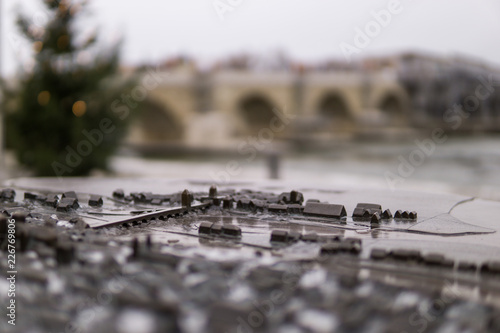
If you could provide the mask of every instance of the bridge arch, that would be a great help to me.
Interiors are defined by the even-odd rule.
[[[407,117],[407,107],[405,99],[401,96],[394,92],[390,91],[381,95],[381,96],[376,104],[376,106],[381,112],[385,119],[386,124],[391,125],[398,125],[402,124],[406,121]]]
[[[142,104],[138,122],[143,138],[152,142],[169,142],[182,140],[184,136],[184,126],[173,110],[169,106],[164,103],[160,103],[152,99],[147,99]]]
[[[242,117],[244,123],[249,130],[253,131],[268,127],[270,126],[272,120],[276,115],[274,111],[276,104],[268,97],[261,93],[251,93],[240,98],[237,106],[239,113]]]
[[[317,104],[317,114],[321,116],[322,118],[335,125],[344,125],[353,123],[352,111],[348,101],[340,92],[336,91],[327,91],[321,95]]]

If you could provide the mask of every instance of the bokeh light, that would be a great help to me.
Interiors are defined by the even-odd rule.
[[[41,106],[45,106],[49,103],[50,99],[51,96],[49,91],[43,91],[39,93],[38,96],[37,100],[38,102]]]
[[[37,41],[33,43],[33,49],[35,53],[39,53],[42,49],[43,47],[43,43],[41,41]]]
[[[86,103],[83,101],[78,101],[74,103],[72,109],[73,114],[77,117],[81,117],[82,116],[86,113],[87,107]]]

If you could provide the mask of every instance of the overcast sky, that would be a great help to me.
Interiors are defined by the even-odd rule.
[[[346,1],[342,0],[204,0],[90,0],[92,11],[85,25],[99,27],[104,41],[109,42],[123,36],[123,60],[129,64],[152,62],[180,53],[191,55],[206,62],[229,55],[246,51],[257,54],[265,54],[282,49],[295,60],[313,61],[331,58],[345,58],[340,45],[351,45],[357,48],[353,58],[367,55],[396,53],[401,51],[414,50],[443,55],[466,55],[500,66],[500,0],[400,0],[400,5],[383,26],[374,22],[373,12],[388,11],[390,1],[368,0]],[[1,0],[2,4],[2,39],[3,73],[12,73],[22,60],[27,58],[27,46],[14,42],[16,34],[14,26],[15,9],[21,1],[11,0]],[[40,1],[34,0],[22,1],[22,8],[35,20],[43,20],[43,14],[36,5]],[[367,46],[357,47],[355,40],[358,28],[364,32],[368,28],[372,29]]]

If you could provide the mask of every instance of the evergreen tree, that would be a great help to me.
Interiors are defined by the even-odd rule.
[[[17,23],[24,37],[33,45],[34,55],[34,66],[31,70],[20,73],[20,83],[14,103],[4,103],[8,109],[11,104],[6,125],[8,146],[15,150],[18,161],[32,170],[39,176],[67,176],[84,175],[94,168],[105,169],[108,158],[116,149],[125,129],[126,117],[112,111],[112,103],[131,83],[119,83],[117,73],[119,62],[119,43],[100,53],[96,40],[96,35],[85,38],[77,30],[75,25],[85,6],[84,2],[44,0],[43,4],[49,18],[44,27],[37,27],[25,16],[20,13]]]

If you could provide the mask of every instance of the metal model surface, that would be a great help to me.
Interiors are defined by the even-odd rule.
[[[68,182],[46,179],[20,179],[9,182],[0,192],[0,268],[7,277],[0,282],[0,299],[3,305],[15,300],[15,326],[2,321],[2,332],[376,332],[500,332],[500,203],[467,197],[406,192],[312,189],[305,186],[294,189],[253,183],[212,186],[202,182],[149,180],[125,181],[105,179],[96,183],[78,179]],[[7,296],[13,284],[15,297]]]

